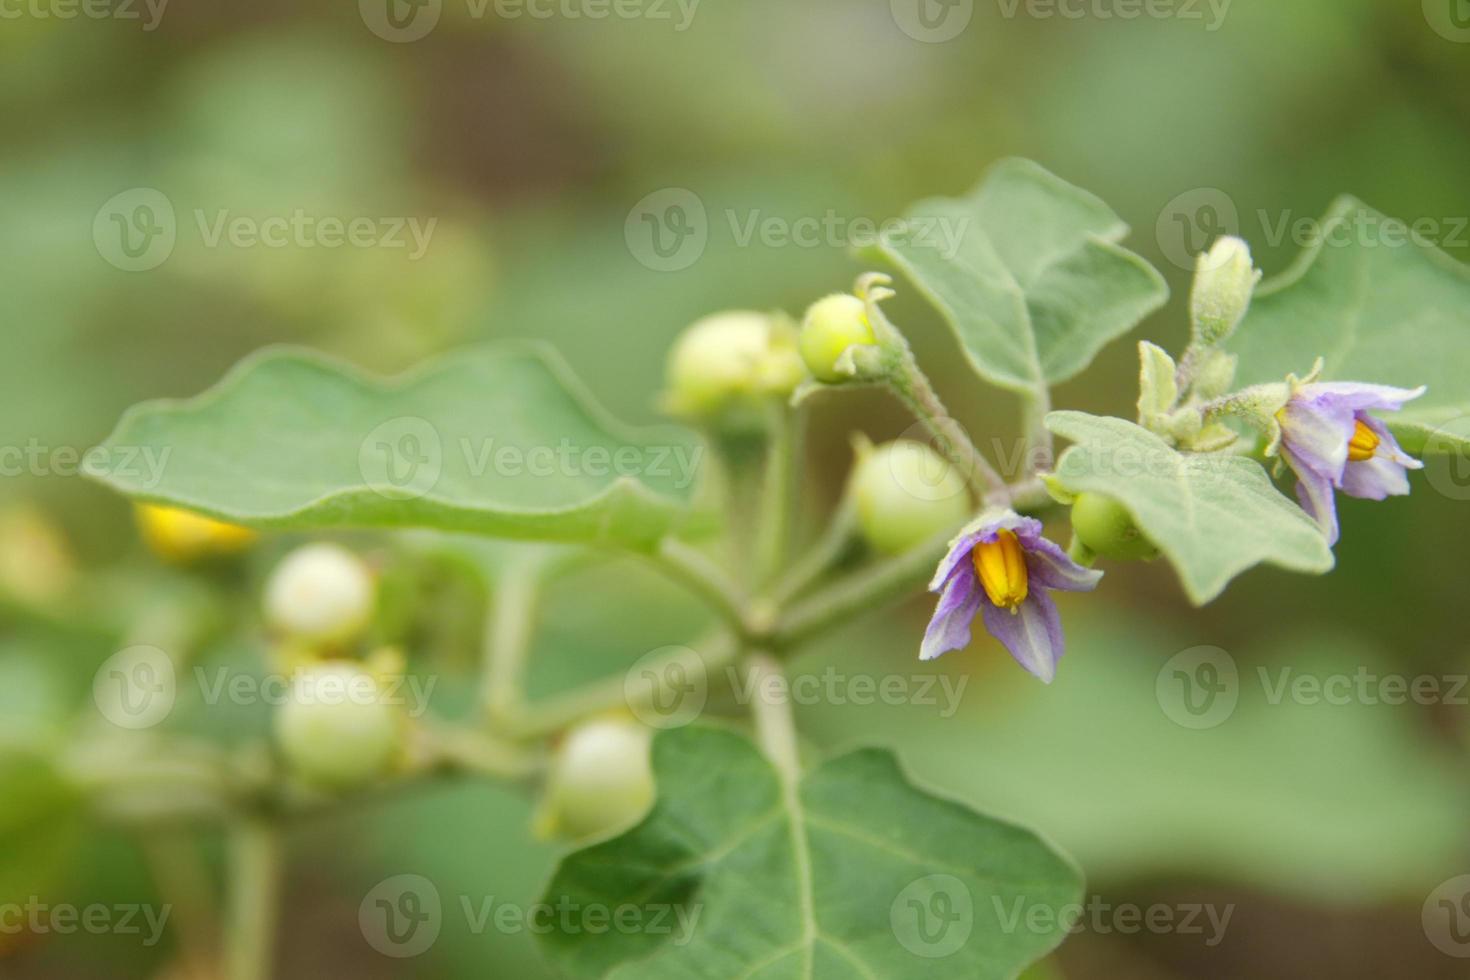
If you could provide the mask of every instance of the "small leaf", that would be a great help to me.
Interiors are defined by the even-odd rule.
[[[1161,348],[1147,341],[1141,341],[1139,345],[1140,361],[1140,393],[1138,409],[1140,423],[1151,431],[1158,431],[1165,417],[1173,410],[1179,395],[1176,378],[1176,364],[1170,355]]]
[[[1056,469],[1057,479],[1070,490],[1100,492],[1115,498],[1127,508],[1142,531],[1174,565],[1191,600],[1201,605],[1217,597],[1233,577],[1263,561],[1299,572],[1321,573],[1333,568],[1334,558],[1322,534],[1300,508],[1278,492],[1259,463],[1238,455],[1181,453],[1157,436],[1127,421],[1075,412],[1053,412],[1045,420],[1053,432],[1076,443],[1063,454]]]
[[[674,426],[634,433],[612,420],[591,400],[558,357],[544,346],[513,343],[463,351],[397,381],[376,381],[347,366],[308,352],[274,349],[248,358],[213,389],[189,401],[147,403],[129,411],[87,468],[90,475],[134,498],[188,508],[223,520],[267,528],[362,527],[422,527],[525,539],[615,543],[645,547],[688,518],[704,447],[692,433]]]
[[[1029,393],[1079,374],[1107,343],[1121,336],[1168,300],[1166,282],[1143,258],[1119,246],[1129,227],[1100,200],[1029,161],[1012,159],[998,163],[969,198],[933,199],[915,204],[899,227],[885,233],[871,251],[900,269],[941,313],[955,333],[974,369],[991,383]]]
[[[1412,388],[1427,384],[1427,394],[1383,418],[1409,451],[1450,453],[1470,451],[1469,428],[1448,426],[1470,416],[1470,386],[1463,367],[1470,362],[1470,269],[1424,241],[1414,241],[1409,228],[1348,197],[1336,202],[1322,222],[1320,239],[1285,273],[1259,289],[1248,314],[1229,346],[1240,354],[1239,377],[1242,384],[1280,381],[1289,373],[1305,374],[1319,355],[1325,362],[1325,380],[1370,382]]]
[[[1080,874],[1034,834],[916,790],[887,751],[864,749],[824,763],[789,790],[749,740],[729,731],[693,726],[659,734],[653,754],[660,799],[646,821],[624,834],[566,857],[542,901],[581,909],[633,907],[649,924],[655,907],[671,908],[661,929],[610,929],[599,935],[557,919],[542,940],[550,957],[568,976],[624,980],[837,977],[981,980],[1012,977],[1060,943],[1069,923],[1060,910],[1082,897]]]

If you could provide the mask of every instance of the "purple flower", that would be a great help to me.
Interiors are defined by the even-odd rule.
[[[1377,500],[1409,493],[1407,469],[1420,469],[1424,465],[1406,454],[1382,422],[1367,413],[1370,409],[1398,411],[1404,403],[1423,394],[1426,388],[1410,389],[1347,382],[1335,383],[1308,382],[1294,386],[1289,401],[1275,416],[1281,427],[1280,454],[1298,477],[1297,494],[1304,509],[1319,524],[1330,543],[1335,544],[1339,535],[1333,490],[1339,490],[1353,497]]]
[[[1081,567],[1052,542],[1042,537],[1041,522],[1006,511],[989,511],[952,542],[950,549],[938,568],[929,591],[942,593],[922,644],[920,660],[931,660],[949,651],[967,647],[971,638],[971,623],[977,613],[982,616],[987,630],[1004,644],[1020,665],[1049,684],[1065,647],[1060,619],[1049,590],[1086,591],[1095,588],[1103,573]]]

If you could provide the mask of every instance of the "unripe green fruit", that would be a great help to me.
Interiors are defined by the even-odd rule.
[[[808,310],[802,324],[799,337],[800,352],[808,370],[819,380],[828,383],[840,383],[851,378],[837,370],[836,362],[849,347],[876,344],[876,337],[867,317],[866,306],[862,300],[850,294],[834,294],[817,301]]]
[[[277,712],[273,721],[277,743],[291,770],[308,782],[326,788],[342,790],[364,785],[386,774],[403,746],[405,718],[395,705],[387,703],[375,678],[353,663],[335,660],[301,671],[294,676],[288,701]]]
[[[876,447],[859,447],[859,458],[851,483],[861,533],[872,548],[884,554],[899,554],[945,531],[955,529],[970,516],[970,502],[963,476],[947,461],[923,443],[901,440]]]
[[[1126,509],[1116,500],[1108,496],[1094,493],[1081,493],[1072,506],[1071,517],[1074,532],[1083,545],[1099,556],[1115,560],[1147,560],[1157,556],[1158,550],[1141,532]]]
[[[351,552],[334,544],[318,543],[299,548],[285,557],[272,573],[265,587],[264,609],[267,622],[287,636],[308,642],[331,643],[347,641],[359,635],[372,617],[376,601],[376,587],[372,574],[365,564]]]
[[[696,419],[718,415],[737,403],[749,403],[761,395],[788,396],[803,379],[804,371],[797,358],[790,335],[792,327],[767,314],[749,311],[735,311],[711,315],[695,322],[677,340],[667,362],[665,404],[675,414]]]
[[[546,791],[537,820],[538,829],[543,835],[578,840],[622,829],[644,815],[656,795],[650,759],[651,730],[632,719],[610,718],[591,721],[571,730],[558,749],[547,780]]]

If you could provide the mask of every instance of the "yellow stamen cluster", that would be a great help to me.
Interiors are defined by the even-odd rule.
[[[994,541],[980,543],[975,546],[971,556],[976,572],[989,599],[997,606],[1014,612],[1029,593],[1029,580],[1022,547],[1015,533],[1009,530],[999,530]]]
[[[1348,445],[1348,461],[1353,462],[1361,462],[1372,458],[1381,442],[1381,437],[1361,420],[1356,420],[1353,435]]]

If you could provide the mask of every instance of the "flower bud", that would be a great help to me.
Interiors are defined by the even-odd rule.
[[[1199,256],[1191,300],[1191,312],[1195,342],[1212,347],[1224,342],[1234,331],[1247,312],[1255,288],[1262,274],[1254,268],[1248,244],[1239,238],[1227,236],[1217,240],[1209,251]]]
[[[839,367],[838,361],[849,348],[876,345],[877,341],[868,317],[865,302],[851,294],[834,294],[817,301],[808,309],[801,327],[799,343],[802,358],[811,374],[820,381],[830,384],[851,380],[853,376]]]
[[[388,703],[378,682],[366,671],[348,661],[331,661],[299,671],[293,678],[289,698],[274,717],[274,730],[279,749],[292,770],[306,781],[324,788],[343,790],[364,785],[386,774],[404,746],[406,718],[395,706]]]
[[[859,527],[870,546],[884,554],[900,554],[945,531],[957,529],[971,514],[966,482],[957,469],[928,446],[918,442],[901,440],[876,447],[863,443],[858,445],[858,459],[850,485],[856,506]]]
[[[286,556],[272,573],[265,587],[264,604],[265,617],[271,626],[292,637],[310,642],[326,644],[346,642],[360,635],[374,612],[376,587],[372,574],[362,561],[344,548],[328,543],[317,543],[302,547]]]
[[[804,378],[789,320],[753,311],[736,311],[711,315],[695,322],[681,335],[671,351],[667,366],[667,387],[663,403],[672,414],[695,419],[708,418],[738,407],[752,408],[762,397],[788,397]]]
[[[215,520],[183,509],[140,503],[134,510],[143,540],[154,553],[168,561],[188,563],[210,557],[237,553],[253,543],[257,535],[247,528]]]
[[[546,783],[545,792],[536,820],[538,834],[576,840],[603,835],[626,827],[641,817],[652,804],[655,794],[650,755],[652,731],[632,719],[617,717],[589,721],[569,731],[556,752]]]
[[[1157,556],[1158,550],[1142,533],[1127,510],[1115,499],[1101,494],[1085,492],[1078,496],[1072,506],[1071,519],[1076,539],[1090,551],[1100,556],[1115,560],[1147,560]]]

